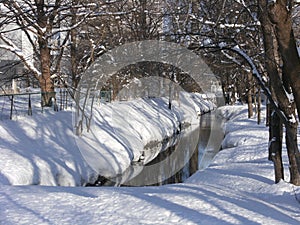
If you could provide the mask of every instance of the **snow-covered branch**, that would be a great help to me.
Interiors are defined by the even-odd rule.
[[[279,116],[283,122],[284,124],[288,125],[292,122],[295,122],[290,120],[279,107],[277,102],[273,99],[271,92],[266,83],[266,81],[257,68],[257,67],[254,62],[249,55],[246,54],[242,49],[237,46],[231,47],[223,43],[219,44],[213,45],[201,45],[197,47],[195,46],[191,46],[190,48],[191,50],[210,49],[217,49],[221,51],[230,51],[235,53],[242,57],[249,66],[253,75],[264,92],[264,93],[268,98],[270,102],[270,103],[274,108],[274,109]],[[236,61],[235,57],[234,60]]]
[[[1,44],[0,47],[2,49],[4,49],[13,53],[25,64],[28,69],[34,73],[37,77],[41,75],[41,73],[34,65],[31,61],[27,59],[27,58],[21,49],[16,46],[11,40],[7,38],[2,35],[0,35],[0,39],[6,44]]]

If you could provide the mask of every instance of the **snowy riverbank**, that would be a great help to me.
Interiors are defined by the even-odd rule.
[[[274,176],[272,163],[267,160],[267,147],[268,141],[267,128],[263,125],[256,125],[255,119],[248,119],[245,106],[227,106],[219,109],[218,113],[229,119],[225,126],[226,134],[222,151],[218,153],[213,162],[208,168],[193,175],[186,183],[161,186],[157,187],[135,187],[131,188],[103,187],[98,188],[92,187],[57,187],[35,186],[20,186],[0,185],[0,224],[205,224],[277,224],[289,224],[296,225],[300,223],[300,204],[297,200],[300,196],[300,188],[283,181],[276,185],[273,181]],[[284,159],[286,167],[287,158],[285,154]]]
[[[168,99],[145,98],[127,102],[115,102],[107,104],[99,104],[94,107],[94,119],[91,132],[84,132],[81,137],[76,137],[73,132],[72,117],[72,111],[54,112],[50,110],[40,113],[35,113],[33,117],[25,116],[16,117],[12,120],[0,120],[0,150],[1,154],[0,161],[0,183],[4,184],[21,185],[80,186],[86,183],[93,183],[97,178],[99,174],[106,177],[113,177],[124,172],[130,165],[132,161],[138,161],[143,156],[146,163],[157,155],[159,151],[149,153],[144,150],[144,146],[151,142],[165,140],[171,137],[185,124],[199,124],[199,114],[213,109],[214,105],[202,99],[199,94],[180,93],[180,102],[173,101],[172,111],[168,109]]]

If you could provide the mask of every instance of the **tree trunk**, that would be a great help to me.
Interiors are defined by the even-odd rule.
[[[38,30],[38,41],[40,53],[40,61],[41,75],[38,77],[42,95],[41,102],[42,107],[48,107],[52,106],[52,98],[54,97],[55,98],[54,86],[53,82],[51,78],[51,73],[50,69],[51,67],[49,43],[48,37],[44,34],[52,30],[52,25],[54,25],[48,22],[47,16],[44,10],[44,0],[38,0],[37,2],[36,0],[37,10],[37,17],[38,25],[42,29]]]
[[[258,88],[257,99],[257,123],[260,124],[261,124],[261,100],[262,102],[261,97],[261,92],[260,87],[256,87]]]
[[[42,107],[51,107],[52,105],[52,98],[55,98],[54,86],[53,82],[51,78],[50,67],[50,51],[48,47],[47,42],[41,38],[40,37],[39,43],[40,47],[41,65],[41,74],[39,78],[40,87],[41,89],[42,97],[41,101]]]
[[[275,51],[274,42],[274,35],[272,26],[267,16],[264,12],[260,12],[260,19],[262,26],[263,39],[264,43],[265,55],[265,65],[269,79],[269,86],[272,93],[272,98],[276,100],[278,95],[280,99],[287,100],[282,94],[284,91],[282,87],[278,70],[276,63]],[[274,165],[275,183],[277,183],[282,179],[284,179],[284,170],[282,160],[282,135],[283,130],[282,126],[282,122],[277,114],[273,111],[273,107],[268,103],[269,127],[269,160],[273,161]],[[266,6],[266,2],[262,1],[260,4],[262,9],[264,10]]]
[[[269,100],[267,100],[266,111],[266,125],[268,128],[271,124],[271,112],[272,114],[270,107],[271,109],[271,103],[270,105]]]
[[[138,21],[139,24],[138,25],[137,40],[143,41],[143,40],[147,39],[148,34],[147,29],[147,18],[146,14],[147,6],[147,1],[145,0],[139,0],[139,8],[140,8],[139,12]]]
[[[279,181],[284,179],[284,172],[282,160],[282,142],[283,130],[282,123],[280,119],[277,114],[273,111],[270,120],[271,118],[271,124],[269,128],[270,132],[269,156],[269,160],[270,160],[274,163],[275,179],[275,183],[278,183]]]
[[[268,12],[269,17],[271,22],[275,25],[276,37],[278,43],[279,51],[281,57],[283,62],[283,74],[284,78],[286,91],[291,87],[298,113],[298,116],[300,119],[300,61],[292,28],[292,19],[290,10],[291,10],[288,6],[290,2],[286,0],[276,1],[276,2],[269,5]],[[297,129],[298,123],[293,119],[294,115],[294,109],[290,105],[286,108],[285,114],[289,120],[289,122],[285,124],[286,128],[286,138],[288,154],[290,165],[291,183],[296,185],[300,185],[300,155],[297,143]],[[292,101],[289,98],[288,101]]]
[[[290,1],[284,0],[280,1],[276,1],[276,3],[270,4],[268,14],[269,12],[269,17],[271,21],[275,24],[276,36],[278,43],[279,49],[283,62],[283,69],[284,75],[288,81],[289,85],[291,86],[298,113],[300,111],[300,59],[298,54],[297,47],[292,27],[292,15],[288,7]],[[300,113],[297,114],[300,121]]]
[[[253,98],[252,89],[251,85],[252,87],[253,78],[252,73],[248,73],[247,75],[248,87],[247,95],[248,111],[248,118],[252,118],[253,116]]]
[[[300,160],[300,155],[297,144],[297,124],[294,123],[289,126],[286,126],[286,141],[288,153],[289,162],[290,176],[291,174],[290,181],[292,184],[300,186],[300,174],[299,170]]]
[[[77,59],[77,54],[76,56],[77,50],[77,33],[76,29],[72,29],[70,33],[71,42],[70,45],[70,49],[71,67],[72,87],[75,90],[77,87],[80,79],[79,78],[77,75],[77,64],[78,66]],[[75,7],[74,7],[75,9],[72,8],[72,15],[71,22],[72,24],[76,24],[77,22],[77,11]]]
[[[270,83],[272,94],[276,99],[280,108],[283,112],[285,116],[283,121],[286,128],[286,136],[287,148],[289,159],[291,182],[296,185],[300,185],[300,179],[299,172],[300,166],[299,153],[297,143],[297,123],[290,120],[294,114],[295,107],[286,94],[286,90],[283,85],[283,82],[280,77],[279,73],[279,69],[276,64],[275,49],[277,50],[274,45],[274,38],[276,38],[279,47],[279,51],[283,60],[283,75],[288,77],[288,83],[293,83],[295,78],[294,76],[292,80],[288,69],[294,70],[286,59],[290,57],[285,55],[288,53],[284,50],[288,49],[290,38],[291,28],[287,28],[291,22],[286,13],[287,10],[285,6],[283,8],[282,2],[286,1],[278,1],[272,4],[272,6],[267,9],[267,1],[259,1],[260,7],[263,10],[260,13],[260,18],[264,39],[264,45],[266,57],[266,68],[270,79]],[[272,149],[270,158],[276,157],[275,158],[276,167],[275,165],[276,181],[280,178],[281,169],[279,164],[280,158],[275,154],[279,154],[279,150],[277,150],[277,143],[270,145]],[[275,36],[271,22],[275,24],[276,30]],[[271,120],[271,126],[274,126],[275,121]],[[273,131],[271,138],[275,134],[279,131]],[[264,13],[268,10],[268,16]]]

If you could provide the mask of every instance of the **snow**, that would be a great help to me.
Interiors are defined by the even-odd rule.
[[[80,174],[82,179],[89,177],[94,171],[74,147],[74,140],[69,118],[70,112],[61,112],[55,113],[47,112],[28,118],[15,121],[0,121],[1,136],[0,149],[1,153],[0,186],[0,224],[277,224],[300,224],[300,207],[299,202],[300,188],[283,181],[278,184],[273,183],[273,164],[267,160],[268,130],[264,125],[256,125],[255,119],[248,119],[245,106],[226,106],[218,109],[216,114],[227,119],[224,129],[226,135],[222,144],[223,150],[218,153],[209,167],[196,173],[184,183],[153,187],[69,187],[49,186],[58,182],[56,176],[65,176],[60,178],[64,180],[60,185],[70,181],[70,185],[75,185],[74,181],[76,174]],[[174,112],[163,119],[163,123],[168,121],[173,115],[182,115],[185,119],[192,117],[191,122],[196,121],[195,112],[192,108],[190,99],[186,95],[187,102],[181,104],[194,113],[194,118],[191,113],[178,107]],[[142,118],[147,116],[141,112],[144,106],[151,113],[147,105],[152,102],[139,100],[136,111]],[[130,103],[121,103],[123,108],[118,111],[132,108]],[[133,130],[131,135],[140,128],[137,121]],[[116,125],[120,122],[117,117],[113,117]],[[47,186],[25,184],[40,184],[44,182]],[[106,107],[114,108],[115,103]],[[287,158],[285,154],[284,159],[286,167]],[[41,177],[50,181],[41,181]],[[148,118],[142,119],[147,122]],[[57,116],[62,119],[57,120]]]
[[[133,161],[138,161],[143,154],[145,163],[154,158],[160,152],[144,152],[144,146],[153,141],[158,142],[170,137],[177,133],[181,124],[198,124],[200,113],[214,109],[214,105],[206,100],[199,94],[180,93],[180,102],[173,101],[172,111],[168,109],[168,98],[142,98],[126,102],[115,102],[108,104],[97,103],[93,109],[94,117],[90,133],[85,131],[80,137],[73,135],[72,111],[64,111],[56,113],[51,110],[42,114],[35,111],[33,118],[19,114],[14,120],[0,120],[0,143],[1,156],[0,161],[1,183],[15,185],[43,185],[76,186],[94,182],[99,174],[108,178],[114,177],[125,172]],[[28,96],[16,96],[14,108],[17,112],[21,111],[20,103],[23,97],[26,101]],[[10,103],[5,103],[3,111],[10,112]],[[23,108],[27,107],[24,102]]]

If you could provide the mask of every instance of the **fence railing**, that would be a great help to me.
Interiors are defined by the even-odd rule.
[[[42,92],[25,92],[21,93],[4,93],[0,94],[0,119],[13,119],[13,116],[24,115],[32,116],[34,112],[36,113],[40,112],[43,113],[45,107],[42,107],[41,100]],[[66,89],[60,89],[55,92],[55,98],[52,99],[52,107],[54,111],[63,110],[67,109],[72,106],[72,102],[71,98]]]

